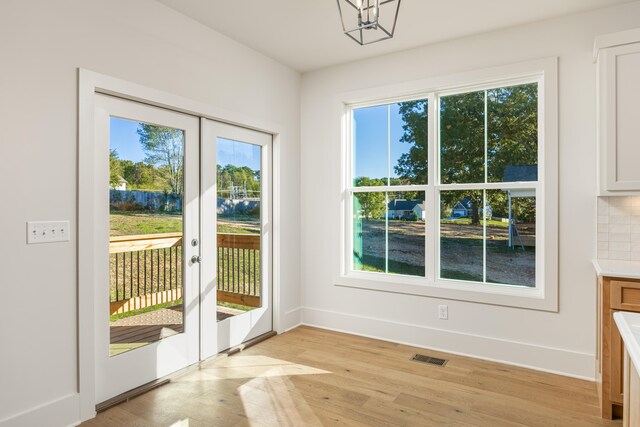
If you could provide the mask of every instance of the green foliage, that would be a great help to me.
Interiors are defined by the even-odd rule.
[[[386,196],[384,192],[363,192],[354,194],[354,214],[369,219],[383,218],[386,211]],[[365,177],[359,177],[355,179],[356,183],[356,186],[381,186],[385,185],[385,181],[381,179],[373,179]]]
[[[426,100],[404,102],[399,104],[399,112],[402,116],[404,121],[403,128],[404,133],[400,141],[411,146],[408,153],[402,154],[398,161],[398,164],[394,166],[394,170],[400,177],[399,182],[395,183],[393,181],[391,185],[416,183],[423,184],[427,184],[428,164],[428,149],[427,145],[428,137],[428,124],[427,115],[428,105]]]
[[[399,274],[417,276],[424,276],[425,270],[424,266],[417,265],[392,259],[388,259],[388,273],[393,274]],[[358,270],[376,272],[385,272],[385,257],[377,257],[369,255],[365,255],[361,258],[356,254],[354,252],[354,263],[357,259],[360,264]]]
[[[182,231],[182,216],[157,215],[139,214],[133,214],[120,212],[110,214],[110,236],[120,236],[146,234],[169,233]]]
[[[153,165],[166,181],[169,193],[178,194],[183,194],[184,140],[184,134],[182,130],[170,128],[144,123],[140,123],[137,132],[139,136],[139,140],[146,155],[145,162],[149,165]]]
[[[170,186],[166,179],[166,174],[156,168],[151,164],[140,162],[135,163],[130,160],[120,160],[123,172],[123,176],[127,183],[127,189],[134,190],[161,191],[170,191]]]
[[[440,136],[441,148],[440,152],[441,166],[441,177],[442,183],[484,183],[484,91],[468,93],[458,94],[442,97],[440,101]]]
[[[487,176],[489,182],[502,182],[506,165],[537,164],[537,119],[537,83],[493,89],[486,91],[487,117]],[[485,90],[445,96],[440,99],[440,137],[441,177],[442,183],[483,183],[485,179]],[[394,170],[406,182],[426,182],[428,161],[427,102],[423,100],[400,103],[399,110],[404,120],[402,142],[410,144],[409,152],[401,156]],[[479,223],[479,210],[483,205],[482,191],[451,191],[442,193],[442,217],[449,217],[453,205],[467,196],[472,202],[472,223]],[[506,216],[508,210],[506,194],[495,191],[487,202],[491,205],[495,216]],[[536,210],[523,201],[519,218],[533,220]]]
[[[260,192],[260,171],[255,171],[246,166],[239,167],[229,164],[225,166],[217,165],[217,184],[219,193],[224,197],[229,197],[232,187],[246,188],[249,197],[253,196],[258,197]]]
[[[112,322],[121,319],[130,317],[141,314],[158,310],[164,308],[168,308],[182,305],[182,298],[180,298],[175,301],[171,301],[139,309],[132,310],[127,312],[110,315],[110,321]]]
[[[110,171],[110,187],[116,187],[120,184],[123,172],[123,169],[121,165],[117,151],[114,149],[110,151],[109,161]]]
[[[518,165],[537,164],[538,116],[537,95],[538,87],[536,83],[495,89],[487,91],[488,115],[488,182],[503,182],[504,172],[507,165]]]

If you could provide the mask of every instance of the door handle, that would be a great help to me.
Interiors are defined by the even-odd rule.
[[[200,263],[201,261],[201,257],[197,255],[193,255],[191,258],[191,262],[194,264],[196,263]]]

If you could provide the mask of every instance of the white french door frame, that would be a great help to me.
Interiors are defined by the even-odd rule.
[[[201,273],[201,358],[205,359],[236,345],[272,330],[273,299],[272,294],[272,211],[272,135],[212,120],[202,119],[201,158],[201,232],[204,237],[200,245],[202,254]],[[261,164],[260,195],[260,292],[263,306],[218,322],[216,314],[217,302],[216,287],[217,273],[217,208],[217,151],[218,137],[260,147]]]
[[[280,274],[279,246],[280,238],[279,197],[280,179],[278,172],[281,128],[279,124],[207,104],[84,69],[78,69],[78,207],[77,232],[78,297],[78,377],[79,417],[81,421],[95,417],[96,393],[95,336],[95,294],[94,285],[99,271],[95,267],[96,245],[100,243],[95,232],[95,219],[96,209],[94,205],[96,182],[97,178],[93,168],[96,151],[96,136],[95,94],[103,94],[213,120],[272,134],[272,244],[272,284],[273,330],[282,333],[279,280]]]
[[[95,304],[96,398],[99,403],[195,363],[199,360],[200,317],[198,309],[200,290],[200,268],[189,261],[192,255],[198,255],[199,249],[187,243],[200,236],[199,223],[200,188],[199,171],[200,122],[197,117],[110,96],[96,94],[96,151],[94,162],[95,189],[94,200],[96,208],[93,233],[96,238],[94,265],[97,271],[94,280]],[[104,243],[109,241],[109,220],[107,183],[109,178],[108,162],[109,152],[110,116],[141,122],[150,123],[175,129],[180,129],[183,133],[184,152],[183,233],[182,269],[183,307],[182,332],[111,357],[109,351],[110,333],[108,305],[109,297],[109,257],[108,246]]]

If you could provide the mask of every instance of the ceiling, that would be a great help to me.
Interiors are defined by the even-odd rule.
[[[401,3],[396,32],[393,39],[361,47],[343,34],[335,0],[252,0],[248,1],[228,0],[157,0],[169,7],[225,35],[301,72],[438,42],[578,12],[626,3],[631,0],[443,0],[405,0]]]

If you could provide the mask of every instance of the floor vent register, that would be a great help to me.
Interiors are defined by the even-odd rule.
[[[426,355],[420,354],[414,354],[416,355],[412,356],[410,360],[425,363],[443,367],[444,366],[445,366],[448,361],[449,360],[439,358],[431,357]]]

